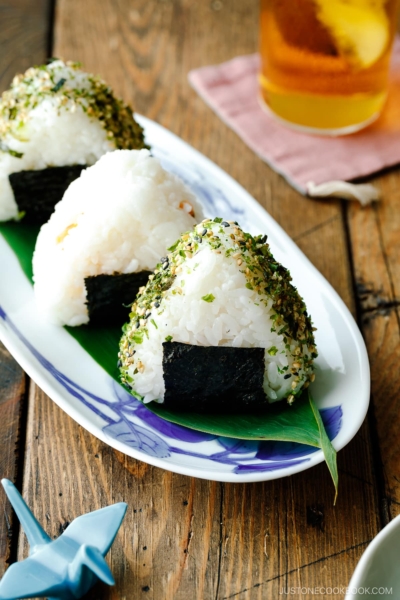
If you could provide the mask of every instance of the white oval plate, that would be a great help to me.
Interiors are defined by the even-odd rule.
[[[245,482],[273,479],[299,472],[323,461],[322,451],[308,446],[278,442],[246,442],[207,435],[168,423],[154,415],[134,399],[107,374],[64,329],[46,323],[37,313],[31,284],[22,271],[14,253],[0,234],[0,338],[26,372],[63,410],[95,436],[123,453],[157,466],[179,473],[218,481]],[[137,117],[145,129],[147,141],[166,169],[173,171],[186,181],[202,202],[208,215],[237,220],[248,232],[268,234],[271,249],[277,259],[290,269],[295,284],[304,298],[317,329],[316,338],[319,356],[316,362],[317,376],[313,389],[313,395],[322,413],[327,430],[337,450],[343,448],[357,432],[364,419],[369,404],[370,382],[369,365],[364,343],[357,326],[347,308],[334,290],[281,228],[250,195],[221,169],[170,132],[148,119]]]

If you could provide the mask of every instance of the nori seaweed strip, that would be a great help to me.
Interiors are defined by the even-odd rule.
[[[110,275],[102,274],[85,278],[85,284],[87,292],[87,303],[90,323],[107,324],[118,324],[122,325],[129,320],[129,314],[131,310],[131,306],[135,299],[140,287],[146,285],[149,275],[152,273],[148,271],[142,271],[137,273],[125,274],[117,274]]]
[[[261,348],[243,348],[215,346],[206,347],[180,343],[181,342],[163,342],[163,370],[165,386],[164,402],[166,407],[198,412],[207,411],[221,412],[246,410],[268,405],[268,401],[263,389],[263,384],[265,364],[264,359],[265,350]]]
[[[41,225],[47,222],[54,210],[55,204],[61,200],[70,183],[79,177],[86,165],[69,165],[71,166],[51,167],[41,170],[27,170],[13,173],[9,175],[9,180],[14,193],[19,212],[25,213],[23,218],[24,222]]]

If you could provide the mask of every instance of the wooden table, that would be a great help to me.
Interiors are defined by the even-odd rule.
[[[367,344],[372,368],[372,405],[367,419],[353,441],[339,454],[340,490],[337,506],[332,507],[333,489],[325,464],[297,475],[272,482],[249,484],[223,484],[177,475],[129,458],[97,440],[58,408],[24,373],[3,348],[0,355],[0,474],[15,481],[50,535],[56,537],[75,516],[123,499],[129,504],[126,520],[108,557],[116,580],[115,589],[99,585],[86,597],[94,599],[217,600],[276,599],[280,596],[305,599],[316,597],[309,593],[282,594],[282,587],[337,588],[328,598],[342,598],[356,564],[369,542],[400,510],[399,310],[400,286],[400,175],[395,169],[372,179],[384,194],[381,202],[364,210],[357,204],[338,201],[315,201],[302,197],[257,157],[213,113],[188,85],[187,74],[191,68],[221,62],[237,55],[254,52],[257,47],[258,0],[70,0],[0,0],[0,89],[7,89],[14,74],[53,55],[82,62],[87,70],[102,75],[135,110],[164,125],[217,163],[243,185],[283,227],[339,293],[357,319]],[[9,563],[27,555],[27,545],[2,491],[0,495],[0,575]],[[316,511],[323,513],[323,521],[312,518]]]

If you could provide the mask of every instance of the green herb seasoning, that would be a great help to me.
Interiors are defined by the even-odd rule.
[[[111,89],[100,77],[82,72],[80,63],[55,60],[49,64],[30,68],[23,74],[14,77],[11,88],[3,93],[0,102],[0,152],[5,152],[20,158],[22,154],[15,152],[3,138],[21,140],[26,139],[25,127],[29,119],[29,113],[45,100],[50,100],[55,103],[59,111],[75,111],[80,108],[92,119],[98,120],[106,131],[108,139],[116,149],[139,149],[147,147],[144,141],[143,130],[133,117],[132,109],[120,99],[115,97]]]
[[[221,254],[221,247],[227,259],[235,262],[246,279],[245,287],[257,293],[259,300],[258,304],[263,303],[272,309],[271,318],[273,325],[271,331],[283,336],[283,341],[287,350],[292,356],[293,362],[289,372],[289,366],[277,366],[277,371],[287,379],[291,379],[292,392],[286,397],[289,404],[314,380],[313,361],[317,356],[312,323],[303,300],[291,282],[292,278],[288,270],[277,262],[271,253],[266,236],[253,236],[243,231],[236,222],[224,220],[218,217],[213,220],[206,219],[191,231],[185,233],[169,248],[167,256],[163,257],[145,287],[141,288],[132,309],[130,323],[125,326],[124,334],[121,340],[119,357],[122,382],[132,391],[134,384],[127,379],[128,371],[134,364],[139,372],[144,368],[139,356],[134,356],[135,347],[143,341],[143,332],[148,335],[147,328],[148,318],[152,312],[159,315],[163,314],[163,298],[174,282],[173,294],[184,294],[184,279],[182,279],[182,268],[184,264],[187,273],[191,272],[186,261],[208,246],[214,253]],[[273,358],[279,352],[275,345],[264,351]],[[216,299],[211,292],[201,298],[209,304]],[[291,352],[291,342],[297,342],[296,346]],[[165,341],[171,341],[173,336],[166,336]],[[178,276],[179,286],[174,283]]]

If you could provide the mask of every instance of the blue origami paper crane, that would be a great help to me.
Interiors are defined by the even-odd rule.
[[[60,537],[53,541],[44,531],[13,484],[8,479],[2,479],[2,485],[25,531],[30,547],[30,556],[26,559],[10,566],[0,582],[0,600],[15,600],[36,597],[47,597],[51,599],[73,600],[82,597],[98,579],[110,585],[114,584],[113,576],[104,558],[112,544],[124,517],[127,506],[124,501],[76,518],[66,529]]]

